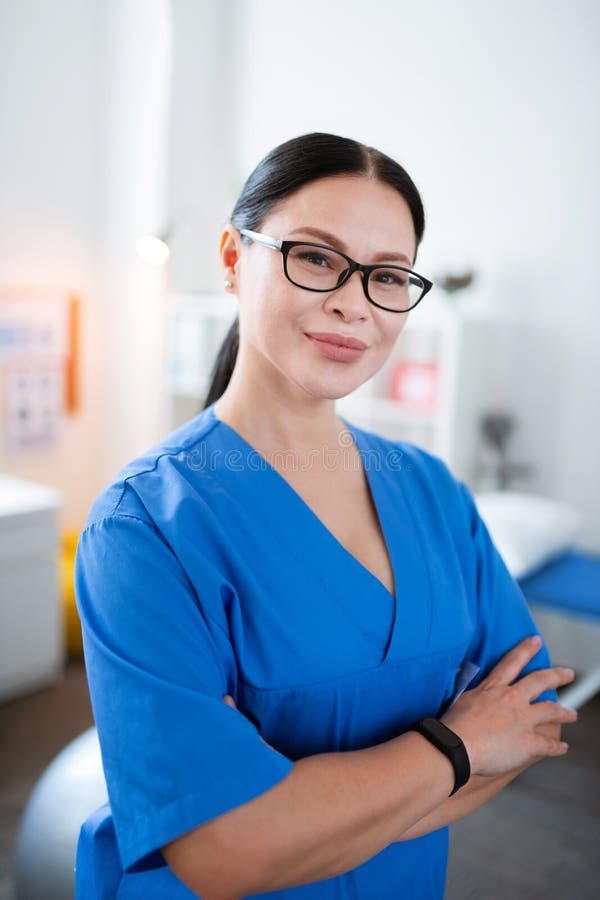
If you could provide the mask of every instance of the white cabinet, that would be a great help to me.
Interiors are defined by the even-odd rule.
[[[358,425],[390,437],[414,443],[442,457],[457,476],[474,484],[481,418],[484,413],[505,408],[509,400],[505,395],[507,380],[503,375],[508,343],[508,323],[501,323],[497,313],[464,302],[453,305],[442,296],[434,293],[412,312],[392,354],[384,366],[371,380],[336,404],[339,414]],[[208,388],[210,373],[220,345],[237,311],[237,301],[229,295],[204,295],[176,295],[171,299],[169,329],[169,387],[171,403],[171,426],[175,427],[198,412]]]
[[[8,475],[0,475],[0,699],[4,700],[55,679],[62,668],[65,654],[63,618],[59,594],[58,555],[58,513],[61,496],[54,489]]]

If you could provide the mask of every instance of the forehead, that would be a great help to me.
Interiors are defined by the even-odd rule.
[[[320,228],[338,236],[347,246],[349,252],[363,253],[383,251],[402,251],[412,259],[416,249],[416,240],[411,213],[407,203],[397,190],[388,185],[364,176],[341,176],[320,179],[309,183],[279,203],[263,221],[261,228],[267,234],[271,228],[274,237],[285,238],[288,232],[305,226]]]

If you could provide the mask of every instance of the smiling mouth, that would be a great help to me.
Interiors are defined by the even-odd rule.
[[[367,348],[366,344],[358,339],[353,337],[340,335],[335,333],[306,333],[307,337],[317,341],[340,347],[344,347],[362,351]]]
[[[337,363],[351,363],[360,359],[367,348],[367,345],[357,339],[334,334],[310,333],[305,333],[305,335],[311,342],[320,355],[328,359]]]

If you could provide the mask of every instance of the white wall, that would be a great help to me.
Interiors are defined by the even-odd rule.
[[[156,231],[165,218],[166,172],[166,143],[171,57],[171,20],[168,0],[97,0],[102,16],[101,98],[96,111],[100,121],[98,198],[99,216],[98,245],[103,251],[102,306],[106,332],[103,395],[105,413],[102,443],[107,479],[112,478],[118,469],[164,434],[167,419],[165,385],[165,270],[144,264],[136,255],[136,242],[141,235]]]
[[[0,4],[0,117],[2,137],[0,151],[0,284],[79,293],[83,302],[82,327],[81,413],[66,422],[64,437],[52,452],[43,455],[0,458],[0,469],[62,488],[66,503],[64,525],[76,526],[90,495],[89,483],[100,480],[101,419],[97,413],[101,404],[101,379],[97,376],[103,369],[100,340],[103,332],[97,287],[100,263],[96,241],[97,213],[96,195],[97,167],[98,40],[96,4],[72,2],[46,4],[29,0]]]
[[[533,487],[579,505],[588,517],[587,538],[600,550],[600,418],[597,398],[600,387],[600,356],[594,347],[600,334],[600,304],[596,275],[600,217],[600,188],[597,162],[600,157],[600,54],[600,7],[595,0],[581,0],[568,4],[555,0],[509,0],[499,3],[391,0],[285,3],[272,0],[241,0],[236,4],[238,44],[235,113],[240,125],[235,148],[239,176],[245,175],[271,146],[294,135],[317,129],[355,136],[386,151],[404,164],[422,191],[428,220],[426,236],[419,255],[419,270],[436,277],[444,269],[472,263],[480,274],[475,290],[482,300],[498,303],[523,323],[526,367],[518,389],[521,426],[514,454],[537,465]]]
[[[240,186],[235,180],[236,164],[237,125],[234,98],[239,87],[235,82],[237,71],[235,64],[235,38],[236,0],[172,0],[170,5],[173,19],[173,57],[171,99],[168,130],[169,146],[166,174],[169,212],[164,224],[171,232],[170,288],[179,291],[201,289],[207,291],[218,290],[223,286],[217,249],[222,227],[227,221],[231,204]]]
[[[0,283],[77,290],[84,298],[82,404],[55,453],[39,459],[0,459],[0,468],[63,487],[68,499],[64,523],[78,528],[99,488],[123,462],[154,440],[162,431],[161,279],[134,260],[132,243],[140,231],[161,229],[184,206],[201,214],[180,233],[171,269],[171,286],[212,290],[219,285],[215,260],[219,229],[244,178],[263,153],[280,140],[317,128],[353,135],[398,157],[422,190],[429,222],[418,265],[435,278],[445,268],[473,262],[479,273],[477,296],[497,303],[522,322],[531,365],[519,385],[521,430],[514,454],[537,463],[536,487],[580,505],[588,515],[588,538],[600,550],[600,475],[599,358],[595,346],[600,326],[595,267],[599,228],[600,106],[598,102],[600,10],[595,0],[481,3],[476,0],[391,0],[284,3],[268,0],[106,0],[21,0],[0,5]],[[173,80],[168,157],[164,159],[170,8],[173,20]]]
[[[165,426],[162,406],[164,274],[148,269],[134,256],[137,236],[163,221],[164,145],[170,40],[170,23],[167,0],[21,0],[0,5],[0,284],[72,292],[82,297],[81,410],[66,420],[63,436],[52,452],[0,456],[0,470],[54,485],[64,492],[63,527],[80,528],[95,495],[122,464],[159,437]]]

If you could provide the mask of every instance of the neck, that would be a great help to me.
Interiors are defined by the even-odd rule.
[[[215,415],[234,429],[255,446],[277,449],[293,449],[302,451],[336,441],[345,427],[336,416],[334,399],[315,398],[282,376],[253,371],[253,377],[244,371],[243,359],[238,357],[231,379],[224,393],[215,404]]]

